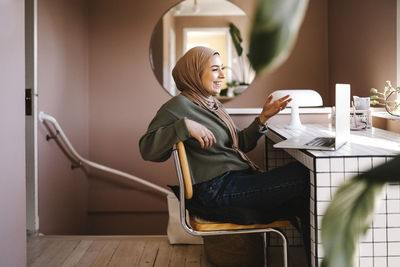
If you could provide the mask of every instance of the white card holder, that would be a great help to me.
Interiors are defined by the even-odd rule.
[[[371,109],[367,109],[369,110],[356,110],[356,121],[358,122],[362,122],[366,124],[366,128],[371,128],[372,126],[372,113]],[[332,113],[331,120],[332,126],[335,126],[335,116],[336,112],[335,111],[335,107],[332,107]],[[354,116],[353,112],[350,112],[350,122],[353,122],[354,120]]]

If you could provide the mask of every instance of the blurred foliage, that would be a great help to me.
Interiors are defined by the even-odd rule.
[[[252,66],[257,74],[271,70],[277,67],[287,59],[294,45],[308,5],[308,0],[259,0],[256,9],[255,14],[250,33],[250,40],[249,53],[248,57]]]

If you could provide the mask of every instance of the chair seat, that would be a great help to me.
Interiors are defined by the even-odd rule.
[[[251,229],[266,228],[270,228],[287,227],[291,225],[290,221],[286,220],[278,221],[276,221],[270,224],[261,224],[245,225],[241,225],[229,223],[218,222],[208,221],[197,217],[191,216],[190,215],[189,221],[190,219],[190,224],[192,228],[198,231],[208,231],[231,230],[236,230]]]

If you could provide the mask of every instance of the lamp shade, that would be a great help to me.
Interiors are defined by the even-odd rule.
[[[294,129],[297,128],[302,128],[304,127],[301,123],[299,115],[299,107],[307,107],[322,106],[323,104],[322,98],[319,93],[314,90],[306,89],[301,89],[297,90],[293,89],[294,90],[277,90],[272,93],[273,101],[285,96],[289,94],[292,99],[292,101],[288,103],[288,107],[291,107],[291,122],[286,128]]]
[[[299,107],[305,107],[322,106],[323,104],[322,98],[319,93],[314,90],[306,89],[293,90],[289,90],[285,89],[286,90],[279,90],[275,91],[272,93],[273,97],[273,101],[284,96],[288,94],[291,96],[292,100],[288,105],[288,107],[296,106]]]

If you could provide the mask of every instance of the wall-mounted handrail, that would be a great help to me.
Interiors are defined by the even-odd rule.
[[[61,137],[62,141],[63,141],[74,158],[78,160],[80,165],[84,164],[90,167],[94,168],[113,174],[123,177],[141,184],[151,188],[157,191],[167,195],[172,194],[172,192],[164,188],[143,179],[121,171],[99,164],[88,160],[79,155],[72,145],[60,126],[55,118],[43,112],[39,112],[39,120],[43,123],[46,121],[51,123],[56,130],[57,135],[53,136],[55,138]],[[67,151],[61,147],[60,143],[57,142],[61,149],[65,152]],[[71,155],[67,157],[72,161]],[[75,164],[77,162],[72,162]]]

